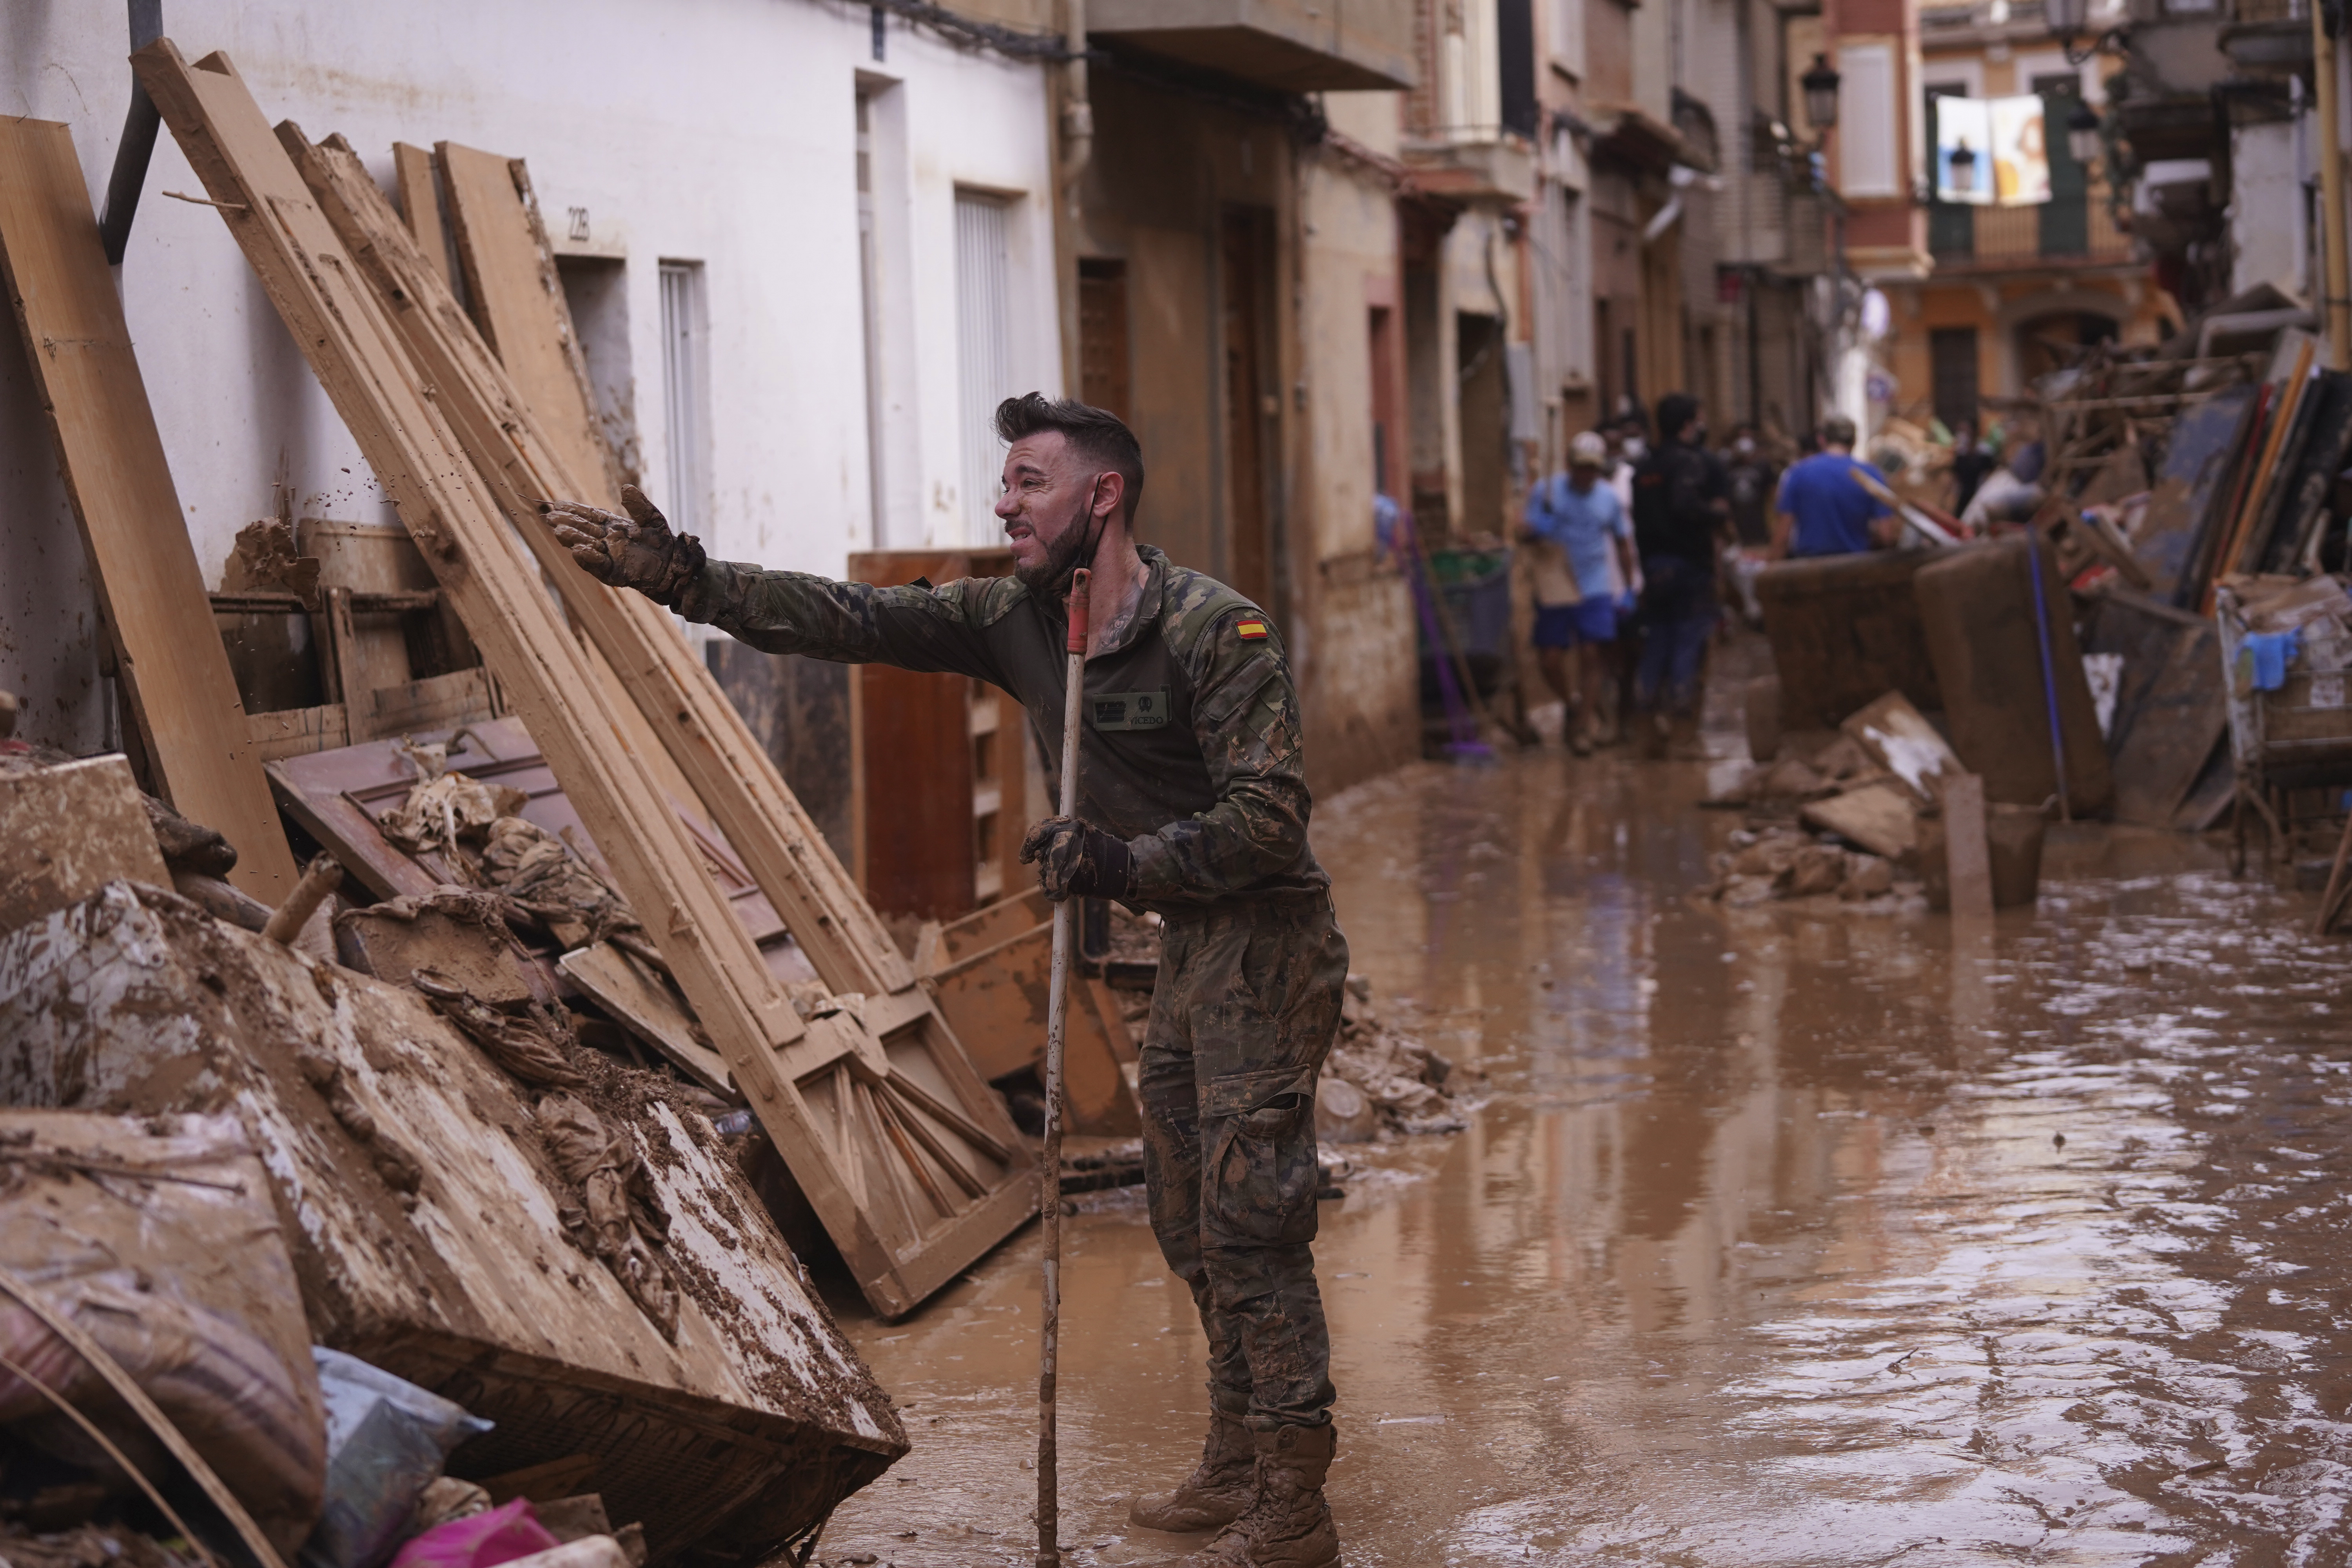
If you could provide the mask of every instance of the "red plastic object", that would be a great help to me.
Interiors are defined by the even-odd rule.
[[[391,1568],[494,1568],[562,1544],[538,1520],[530,1500],[518,1497],[504,1505],[470,1517],[445,1521],[408,1540],[394,1557]]]
[[[1079,567],[1074,574],[1068,602],[1068,627],[1066,651],[1074,655],[1086,653],[1089,637],[1090,595],[1090,570]]]

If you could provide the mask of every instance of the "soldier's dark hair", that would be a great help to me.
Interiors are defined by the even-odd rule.
[[[1698,401],[1686,393],[1673,393],[1661,397],[1656,405],[1656,425],[1661,440],[1676,439],[1699,414]]]
[[[1066,398],[1049,398],[1035,391],[1003,401],[995,411],[993,425],[996,434],[1008,444],[1045,431],[1060,431],[1075,451],[1105,469],[1118,472],[1124,477],[1124,518],[1131,524],[1146,478],[1139,443],[1126,423],[1108,411]]]

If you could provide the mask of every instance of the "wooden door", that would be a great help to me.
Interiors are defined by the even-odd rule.
[[[1269,216],[1261,209],[1229,206],[1221,216],[1220,265],[1228,530],[1225,576],[1233,586],[1262,606],[1275,609],[1267,467],[1276,400],[1270,396],[1264,352],[1268,336],[1264,318],[1269,300]]]
[[[859,876],[871,903],[884,914],[916,920],[953,921],[1016,885],[1018,845],[1027,820],[1022,748],[1026,714],[1010,696],[968,678],[865,665],[852,669]],[[858,552],[848,559],[850,579],[884,585],[1005,575],[1012,570],[1010,550]]]
[[[1128,310],[1126,264],[1122,259],[1080,259],[1078,313],[1081,401],[1131,421],[1130,339]]]

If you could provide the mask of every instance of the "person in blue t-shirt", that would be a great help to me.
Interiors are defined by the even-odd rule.
[[[1781,479],[1774,519],[1772,553],[1775,558],[1806,558],[1860,552],[1893,544],[1896,531],[1893,512],[1852,477],[1857,470],[1885,485],[1885,476],[1875,468],[1851,456],[1857,434],[1852,419],[1833,415],[1822,425],[1822,451],[1793,464]]]
[[[1583,432],[1570,442],[1568,469],[1536,485],[1527,500],[1525,537],[1555,548],[1538,552],[1535,577],[1536,622],[1532,639],[1546,682],[1565,705],[1562,734],[1577,755],[1588,755],[1598,740],[1608,647],[1615,638],[1621,608],[1612,581],[1612,552],[1622,584],[1635,580],[1631,523],[1614,489],[1601,477],[1610,459],[1606,442],[1597,432]],[[1570,679],[1571,649],[1577,676]]]

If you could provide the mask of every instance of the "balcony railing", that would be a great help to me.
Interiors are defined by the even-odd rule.
[[[2006,207],[1931,204],[1929,218],[1930,252],[1939,268],[2013,268],[2040,262],[2093,264],[2128,260],[2131,251],[2129,237],[2116,228],[2104,192],[2061,194],[2039,205]]]

